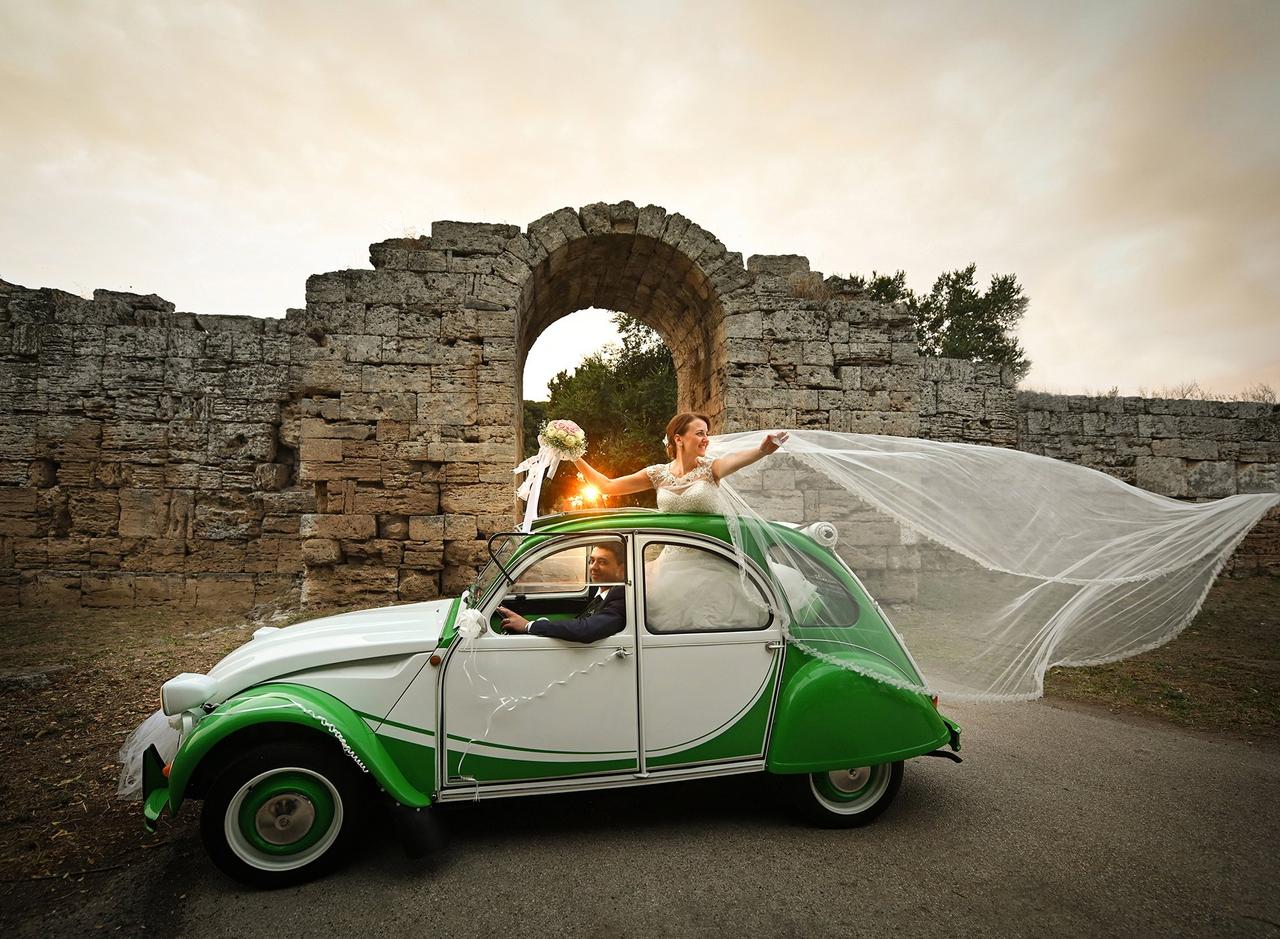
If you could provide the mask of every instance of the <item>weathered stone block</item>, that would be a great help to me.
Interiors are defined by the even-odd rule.
[[[130,489],[121,489],[119,495],[120,513],[118,531],[121,537],[132,538],[161,538],[168,532],[169,521],[168,514],[170,495],[166,490]]]
[[[357,540],[375,537],[377,530],[376,521],[373,515],[303,514],[300,524],[300,536],[305,539],[324,538],[344,540]]]
[[[1187,494],[1187,474],[1185,462],[1181,458],[1165,457],[1139,457],[1135,464],[1135,478],[1137,486],[1159,494],[1184,498]]]
[[[65,609],[71,609],[81,606],[81,574],[39,571],[24,573],[19,580],[18,602],[22,607]]]
[[[419,571],[404,571],[401,575],[398,593],[400,599],[406,601],[421,601],[435,599],[440,596],[439,575],[426,573]]]
[[[262,463],[255,468],[254,481],[254,488],[259,491],[270,492],[277,492],[287,487],[291,474],[290,467],[280,463]]]
[[[375,421],[385,419],[409,421],[416,417],[417,409],[417,397],[411,393],[371,393],[349,392],[342,395],[340,406],[340,418],[346,421]]]
[[[445,514],[444,539],[449,540],[474,540],[477,536],[477,528],[475,516],[468,514]]]
[[[518,225],[447,221],[434,221],[431,226],[430,247],[437,250],[446,249],[455,252],[464,252],[496,254],[502,252],[509,241],[521,232]]]
[[[1186,495],[1195,498],[1217,498],[1235,494],[1236,490],[1236,467],[1234,462],[1216,461],[1191,461],[1187,463],[1186,482]]]
[[[199,575],[195,580],[195,609],[200,610],[215,611],[221,613],[245,612],[253,606],[255,596],[253,576],[248,574]]]
[[[141,607],[157,606],[169,609],[189,609],[188,600],[194,601],[194,594],[189,594],[187,587],[188,577],[180,573],[166,574],[134,574],[134,604]]]
[[[1153,456],[1177,457],[1195,460],[1217,460],[1219,447],[1216,441],[1203,439],[1162,439],[1152,440],[1151,451]]]
[[[409,536],[409,522],[407,516],[395,514],[391,515],[379,515],[378,520],[378,533],[380,538],[391,540],[406,540]]]
[[[339,438],[326,438],[319,437],[302,440],[299,453],[301,461],[310,462],[340,462],[343,457],[343,446],[344,440]],[[368,429],[363,424],[362,429]]]
[[[413,516],[409,518],[409,538],[415,542],[422,542],[426,544],[441,544],[445,536],[445,515],[433,515],[431,516]]]
[[[106,573],[86,572],[81,577],[81,602],[83,606],[94,608],[126,608],[134,605],[134,575],[129,573]]]
[[[407,542],[402,557],[402,564],[407,568],[438,571],[444,567],[444,555],[443,544],[432,546],[421,545]]]
[[[1280,463],[1242,463],[1237,466],[1237,491],[1241,493],[1263,493],[1280,492]]]
[[[768,276],[786,277],[797,273],[808,273],[810,269],[810,263],[807,257],[791,254],[780,255],[752,255],[747,260],[747,270],[754,274]]]
[[[304,563],[309,566],[324,565],[332,565],[340,562],[343,558],[339,540],[325,538],[309,538],[301,542],[301,556]]]
[[[68,508],[72,530],[79,534],[102,535],[115,533],[119,517],[119,498],[117,492],[102,490],[82,490],[71,492],[69,499]]]

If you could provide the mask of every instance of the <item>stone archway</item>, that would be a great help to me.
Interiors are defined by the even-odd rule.
[[[517,272],[525,270],[517,312],[517,400],[527,353],[540,334],[557,319],[581,309],[595,307],[624,312],[655,330],[671,352],[676,373],[678,409],[707,413],[716,429],[723,423],[727,371],[724,297],[748,280],[740,255],[729,253],[718,239],[684,217],[651,205],[640,209],[629,203],[559,210],[531,224],[527,235],[509,245],[505,261]]]
[[[680,408],[707,412],[714,431],[803,426],[905,433],[915,426],[919,377],[910,320],[867,299],[859,284],[810,271],[807,259],[796,255],[755,256],[746,264],[705,229],[664,208],[623,202],[559,209],[527,225],[437,221],[428,237],[394,239],[370,246],[373,269],[317,275],[308,280],[307,310],[291,313],[292,384],[298,393],[301,498],[314,498],[314,508],[301,517],[304,601],[319,602],[424,598],[461,592],[486,557],[486,539],[511,525],[514,488],[511,472],[522,451],[522,370],[530,345],[548,325],[576,310],[596,306],[628,313],[655,330],[673,353]]]

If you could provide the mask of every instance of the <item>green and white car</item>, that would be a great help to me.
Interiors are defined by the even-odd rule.
[[[148,827],[192,798],[203,800],[201,829],[210,856],[225,872],[252,885],[279,886],[310,879],[336,865],[380,799],[405,816],[401,831],[429,825],[433,806],[449,802],[609,788],[757,772],[788,775],[802,808],[819,824],[850,827],[871,821],[894,799],[907,757],[959,750],[959,729],[925,696],[812,656],[783,637],[803,638],[807,631],[849,630],[837,656],[854,656],[856,668],[905,684],[924,685],[912,659],[872,598],[838,557],[803,531],[776,526],[821,598],[822,622],[807,623],[812,611],[790,609],[770,563],[761,558],[738,560],[723,517],[622,509],[544,518],[530,532],[494,536],[489,565],[463,597],[358,611],[281,628],[265,627],[204,675],[183,674],[162,686],[163,709],[184,736],[168,766],[153,746],[143,758],[144,813]],[[706,552],[708,563],[730,565],[766,609],[757,624],[671,633],[646,619],[646,564],[667,547]],[[626,627],[592,644],[501,632],[499,604],[532,617],[576,616],[589,603],[588,553],[604,540],[626,552]]]

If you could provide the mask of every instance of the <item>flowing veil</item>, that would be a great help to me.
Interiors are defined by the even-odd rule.
[[[889,682],[955,700],[1008,700],[1040,697],[1045,671],[1052,666],[1101,664],[1141,653],[1171,640],[1191,621],[1222,566],[1249,529],[1280,500],[1277,494],[1239,495],[1203,503],[1188,503],[1143,491],[1096,470],[1014,450],[889,436],[794,430],[782,450],[741,470],[720,485],[727,521],[738,553],[766,557],[787,597],[783,620],[788,641],[815,656]],[[857,575],[897,631],[924,679],[922,685],[889,668],[868,667],[875,655],[844,590],[831,583],[798,544],[769,522],[809,529]],[[712,458],[757,444],[760,434],[755,432],[715,436],[707,453]]]

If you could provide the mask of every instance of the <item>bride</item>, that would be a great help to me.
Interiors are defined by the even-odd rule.
[[[657,506],[661,512],[724,514],[719,484],[724,478],[777,451],[790,437],[786,431],[766,434],[759,445],[711,459],[705,455],[710,439],[708,418],[700,413],[682,412],[669,421],[664,440],[670,463],[652,465],[629,475],[610,479],[582,459],[574,462],[585,479],[606,495],[621,495],[653,489],[657,491]],[[702,629],[747,628],[761,625],[768,612],[746,595],[736,566],[704,550],[669,545],[646,568],[645,620],[654,631],[677,632]]]

